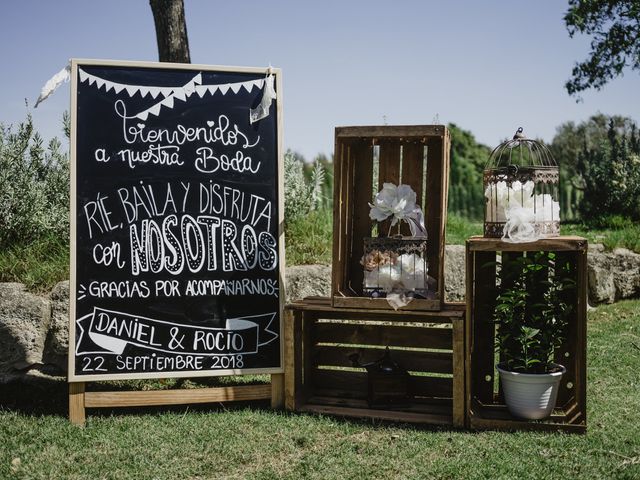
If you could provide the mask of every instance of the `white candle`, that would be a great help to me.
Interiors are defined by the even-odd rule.
[[[523,184],[518,181],[514,182],[509,188],[504,180],[493,184],[489,184],[485,191],[485,197],[487,201],[486,217],[485,220],[491,222],[505,222],[507,219],[507,208],[516,206],[531,210],[536,221],[558,221],[560,218],[560,209],[559,202],[553,200],[552,196],[548,194],[533,194],[534,189],[534,185],[533,181],[528,181]]]

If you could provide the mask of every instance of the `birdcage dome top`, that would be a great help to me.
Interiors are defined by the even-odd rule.
[[[544,170],[548,169],[557,171],[558,167],[556,162],[548,148],[542,143],[538,141],[529,139],[524,135],[522,127],[519,127],[511,140],[505,141],[492,150],[484,170],[491,170],[507,168],[510,169],[540,169]]]

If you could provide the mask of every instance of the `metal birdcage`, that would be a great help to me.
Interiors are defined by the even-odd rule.
[[[364,254],[360,262],[364,268],[363,291],[364,296],[375,298],[384,298],[389,293],[402,291],[408,296],[418,298],[429,298],[428,279],[427,238],[399,237],[364,237],[363,242]]]
[[[541,237],[550,237],[559,235],[560,227],[559,183],[559,172],[557,164],[548,148],[540,142],[526,138],[521,126],[511,140],[503,142],[491,152],[483,174],[485,202],[484,237],[503,237],[505,223],[515,214],[526,218],[533,226],[536,236]]]

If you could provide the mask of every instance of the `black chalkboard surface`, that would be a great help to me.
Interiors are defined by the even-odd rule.
[[[74,60],[72,64],[72,231],[71,262],[70,381],[282,372],[280,323],[283,292],[281,139],[280,70],[169,64]]]

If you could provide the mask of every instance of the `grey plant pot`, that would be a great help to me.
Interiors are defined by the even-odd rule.
[[[510,413],[514,416],[532,420],[543,419],[550,415],[555,405],[561,379],[566,370],[564,366],[556,364],[551,364],[558,367],[562,371],[545,374],[528,374],[509,371],[497,366],[502,384],[506,404]]]

